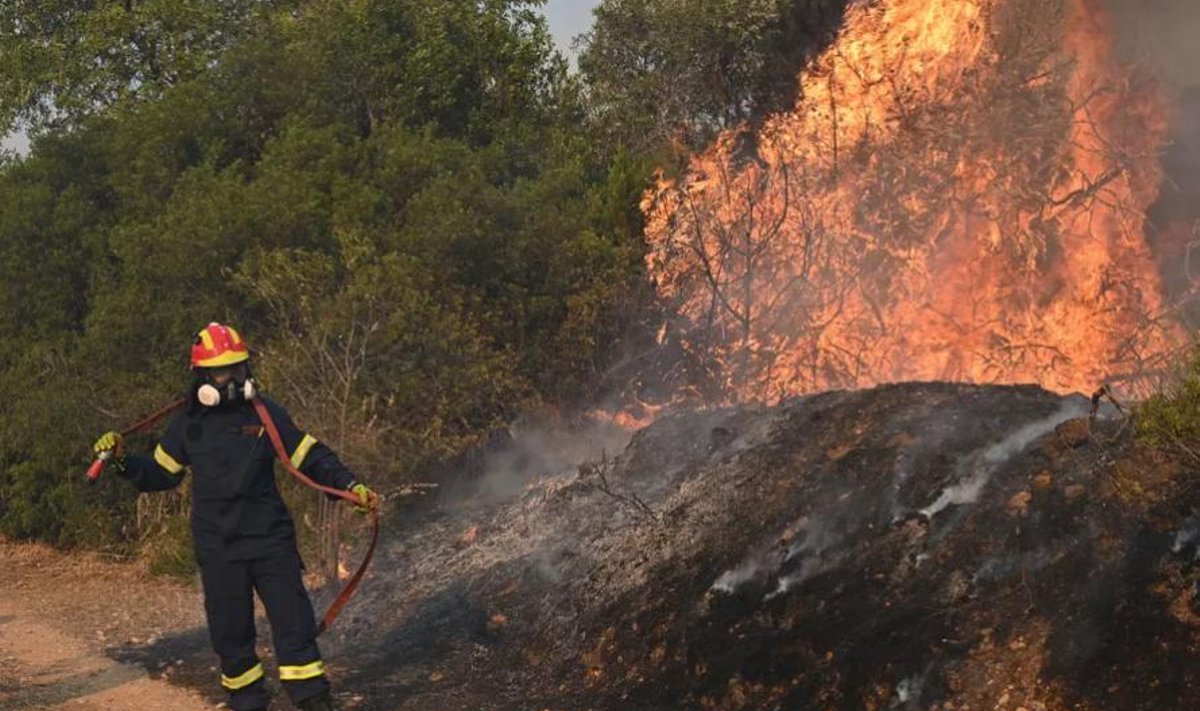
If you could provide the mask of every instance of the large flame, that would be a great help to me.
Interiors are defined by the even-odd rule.
[[[1051,389],[1089,391],[1101,383],[1145,376],[1181,337],[1164,316],[1158,274],[1144,236],[1146,210],[1159,192],[1159,148],[1165,144],[1168,108],[1155,83],[1116,63],[1106,20],[1087,0],[884,0],[851,5],[841,36],[803,75],[797,108],[769,120],[758,132],[728,132],[678,180],[663,178],[645,198],[650,266],[661,296],[672,301],[681,317],[673,333],[718,382],[725,399],[776,399],[784,395],[902,380],[1037,382]]]

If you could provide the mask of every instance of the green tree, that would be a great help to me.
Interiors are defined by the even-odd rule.
[[[323,77],[307,86],[302,98],[306,114],[354,126],[365,136],[384,123],[399,122],[414,128],[433,124],[441,135],[470,139],[475,145],[492,141],[514,122],[536,124],[548,120],[557,106],[559,86],[566,80],[566,64],[556,52],[539,9],[545,0],[425,0],[421,2],[396,2],[389,0],[365,0],[347,3],[311,3],[281,30],[296,75]]]
[[[640,153],[674,143],[683,149],[695,149],[709,142],[713,134],[787,105],[795,95],[798,70],[840,19],[846,0],[604,0],[595,11],[595,27],[583,37],[580,66],[588,87],[596,125],[618,143]]]
[[[639,200],[649,163],[628,156],[609,162],[583,123],[582,93],[550,42],[536,2],[447,0],[262,3],[72,3],[60,0],[45,7],[24,2],[4,6],[0,50],[29,53],[0,87],[7,115],[38,125],[31,156],[0,163],[0,306],[20,316],[0,326],[0,533],[65,542],[136,547],[142,538],[181,530],[182,498],[154,507],[131,505],[128,489],[111,480],[89,490],[79,483],[92,437],[153,410],[185,386],[187,344],[198,328],[213,318],[237,323],[261,352],[260,369],[269,387],[307,425],[385,489],[421,466],[468,447],[528,405],[584,402],[616,352],[642,289]],[[149,546],[164,566],[186,565],[180,546]],[[170,45],[177,31],[192,44]]]
[[[7,133],[17,121],[37,130],[57,125],[72,125],[123,100],[159,98],[168,88],[202,74],[245,34],[253,32],[257,20],[282,3],[245,0],[15,0],[0,4],[0,56],[5,60],[5,71],[0,74],[0,133]]]

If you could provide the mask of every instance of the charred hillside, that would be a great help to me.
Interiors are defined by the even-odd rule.
[[[1136,450],[1121,419],[1088,420],[1085,398],[1058,396],[1039,388],[912,384],[802,398],[775,408],[676,413],[639,432],[620,456],[570,473],[538,479],[512,501],[484,506],[445,502],[401,513],[390,523],[390,542],[347,622],[328,643],[348,667],[344,687],[360,693],[358,709],[643,709],[712,708],[927,709],[931,708],[1126,709],[1196,708],[1194,590],[1200,500],[1184,469]]]

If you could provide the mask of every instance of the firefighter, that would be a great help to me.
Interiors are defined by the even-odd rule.
[[[164,491],[179,486],[188,467],[193,472],[191,528],[196,556],[200,568],[211,644],[220,659],[221,683],[228,693],[228,707],[234,711],[265,711],[269,702],[264,669],[256,654],[253,592],[262,600],[272,631],[282,685],[291,699],[302,711],[333,711],[329,685],[317,644],[314,611],[301,579],[302,564],[297,548],[294,524],[273,477],[275,452],[251,401],[258,398],[277,427],[293,464],[321,485],[353,492],[364,510],[377,504],[376,495],[347,469],[329,448],[296,426],[282,406],[260,395],[249,368],[249,350],[235,329],[213,322],[199,333],[191,350],[192,385],[187,406],[172,417],[152,457],[125,455],[121,434],[108,432],[93,445],[97,454],[108,451],[116,471],[142,491]]]

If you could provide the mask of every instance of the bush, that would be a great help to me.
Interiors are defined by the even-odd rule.
[[[1139,442],[1149,447],[1172,450],[1200,464],[1200,347],[1195,347],[1189,355],[1175,383],[1163,392],[1150,397],[1136,408],[1136,430]]]

